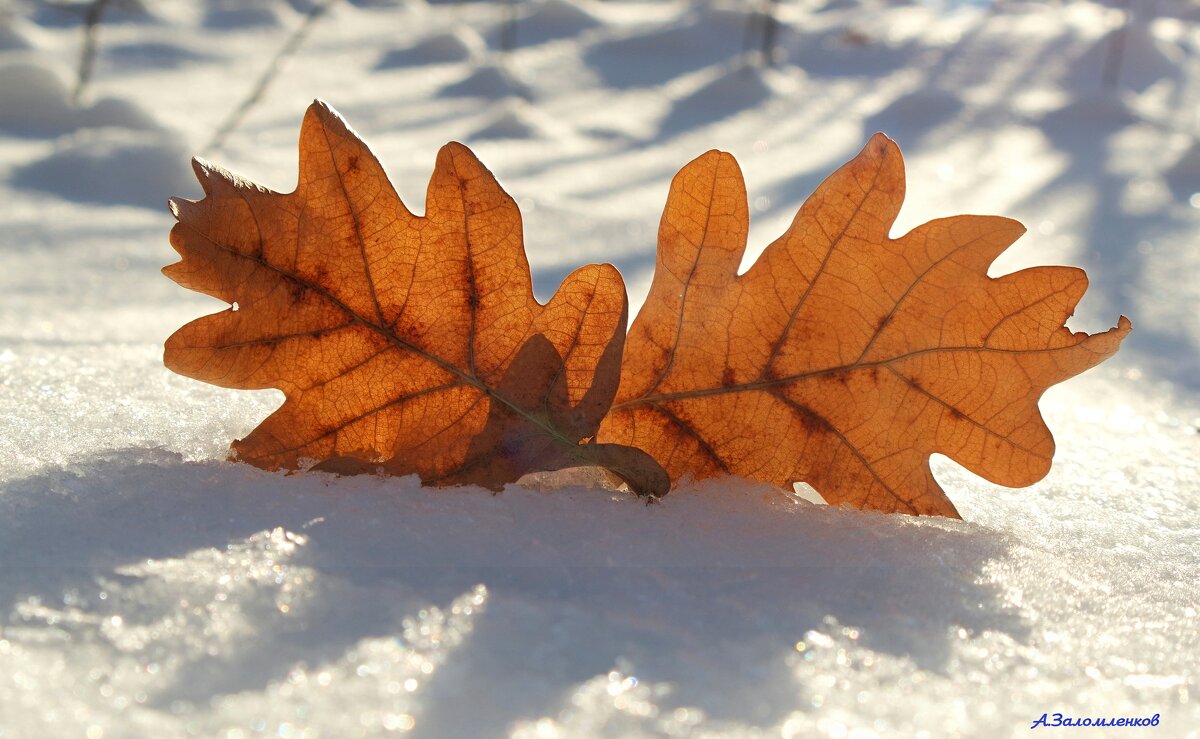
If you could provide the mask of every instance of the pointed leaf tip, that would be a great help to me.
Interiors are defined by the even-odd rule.
[[[940,452],[994,482],[1023,486],[1045,474],[1055,446],[1036,405],[1045,388],[1096,365],[1113,352],[1130,323],[1123,316],[1112,337],[1081,340],[1060,327],[1069,307],[1085,287],[1061,269],[1037,268],[1013,277],[988,278],[987,265],[1025,230],[1016,220],[963,215],[930,222],[895,240],[888,236],[904,195],[904,163],[896,142],[877,132],[858,155],[823,182],[782,237],[769,246],[743,276],[730,267],[749,226],[738,196],[708,180],[709,170],[686,167],[675,178],[660,229],[659,259],[650,293],[629,331],[619,394],[597,437],[599,441],[638,446],[663,462],[672,480],[732,473],[786,487],[799,480],[811,484],[830,503],[876,510],[958,517],[956,510],[929,471],[929,455]]]
[[[267,469],[299,469],[306,460],[329,460],[330,469],[415,474],[433,485],[472,483],[491,488],[575,458],[581,441],[594,435],[618,383],[627,301],[614,269],[592,268],[596,279],[564,285],[545,307],[534,300],[515,204],[488,173],[487,181],[447,181],[444,169],[434,170],[428,216],[409,214],[364,143],[333,109],[318,99],[306,111],[300,138],[300,182],[295,192],[283,195],[233,179],[234,190],[215,186],[220,170],[198,159],[195,166],[207,196],[193,207],[177,207],[179,221],[170,239],[184,260],[163,270],[182,285],[240,305],[189,323],[168,339],[163,360],[172,370],[206,382],[239,389],[279,388],[285,393],[284,405],[233,447],[239,459]],[[644,458],[611,451],[609,459],[656,493],[665,473],[646,470]],[[452,143],[439,156],[439,164],[473,176],[487,171],[467,147]]]

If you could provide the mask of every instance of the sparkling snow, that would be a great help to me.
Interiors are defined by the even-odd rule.
[[[775,65],[743,53],[753,15],[744,3],[521,0],[512,34],[505,3],[333,2],[219,148],[210,145],[314,4],[308,0],[115,2],[99,29],[94,79],[77,102],[72,95],[82,35],[79,12],[31,0],[0,3],[0,737],[369,737],[403,733],[431,737],[889,736],[1024,736],[1043,714],[1080,718],[1160,718],[1157,728],[1110,728],[1115,736],[1200,737],[1200,249],[1200,9],[1176,0],[1131,0],[1132,19],[1101,3],[782,2]],[[219,304],[171,284],[157,270],[169,261],[167,196],[199,197],[187,157],[199,153],[266,186],[289,191],[295,182],[295,142],[303,109],[317,96],[335,105],[375,148],[410,207],[419,211],[437,147],[453,138],[471,145],[521,204],[537,293],[545,299],[567,272],[585,261],[613,261],[625,272],[635,306],[649,288],[657,220],[673,172],[710,147],[733,151],[746,173],[754,219],[748,260],[784,229],[805,195],[878,129],[896,137],[908,160],[909,198],[896,230],[959,211],[1011,215],[1030,228],[992,272],[1052,262],[1084,266],[1093,282],[1071,327],[1103,331],[1125,312],[1136,328],[1116,360],[1046,393],[1042,408],[1060,446],[1051,475],[1027,490],[999,489],[939,457],[934,469],[966,521],[877,515],[814,505],[792,493],[732,479],[686,483],[657,505],[577,484],[424,490],[415,480],[274,474],[224,461],[229,440],[244,435],[280,401],[276,393],[229,392],[168,373],[160,363],[164,337]],[[1111,78],[1114,33],[1125,43],[1114,85]]]

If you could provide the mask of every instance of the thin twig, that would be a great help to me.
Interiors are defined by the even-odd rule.
[[[766,0],[766,7],[763,13],[763,19],[761,52],[763,64],[768,67],[774,66],[775,48],[779,25],[776,13],[778,5],[778,0]]]
[[[514,50],[516,46],[518,17],[517,6],[517,0],[505,0],[505,19],[501,27],[499,43],[501,52],[505,54]]]
[[[743,39],[743,55],[748,57],[755,44],[755,37],[758,36],[758,44],[760,57],[758,61],[760,66],[769,67],[773,65],[779,25],[776,13],[778,5],[778,0],[764,0],[760,7],[748,16]]]
[[[106,8],[112,0],[93,0],[86,9],[84,17],[84,37],[80,55],[76,84],[72,96],[73,103],[79,103],[87,86],[92,78],[98,45],[98,26]]]
[[[759,24],[761,14],[759,10],[755,9],[747,14],[744,28],[742,50],[743,58],[748,57],[752,46],[756,30]]]
[[[311,7],[303,21],[292,33],[278,51],[249,93],[218,128],[203,150],[207,154],[211,154],[222,149],[227,139],[241,124],[255,105],[263,99],[268,88],[278,75],[285,62],[297,52],[311,31],[317,21],[338,0],[325,0]]]
[[[1121,0],[1120,5],[1124,15],[1124,23],[1114,31],[1110,38],[1104,61],[1102,77],[1104,86],[1110,90],[1115,89],[1118,83],[1126,44],[1126,39],[1132,19],[1132,15],[1129,5],[1129,0]]]

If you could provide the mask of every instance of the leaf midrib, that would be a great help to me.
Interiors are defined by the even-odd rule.
[[[732,385],[643,396],[612,406],[613,411],[675,400],[682,400],[767,389],[815,378],[864,369],[890,367],[894,363],[925,354],[947,352],[978,352],[1012,354],[1033,354],[1067,350],[1077,345],[1071,345],[1033,349],[1002,349],[993,347],[977,346],[935,347],[918,350],[871,362],[859,362],[776,378]]]

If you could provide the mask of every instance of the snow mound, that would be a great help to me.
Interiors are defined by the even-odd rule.
[[[186,713],[189,730],[208,736],[236,736],[268,721],[272,727],[302,725],[329,736],[344,735],[346,707],[356,707],[355,723],[375,735],[412,728],[421,699],[419,691],[471,635],[476,620],[486,612],[488,593],[484,586],[469,588],[443,607],[415,601],[403,591],[383,586],[383,591],[404,605],[386,609],[385,636],[363,635],[337,654],[298,651],[292,640],[298,626],[329,617],[326,598],[366,594],[361,588],[327,590],[319,573],[303,561],[309,537],[279,527],[255,533],[232,546],[200,549],[178,557],[150,558],[114,569],[113,579],[54,604],[31,599],[17,604],[13,613],[24,626],[5,632],[0,642],[0,658],[22,678],[0,684],[0,705],[22,705],[22,710],[5,713],[5,729],[15,736],[40,736],[52,724],[62,733],[83,734],[117,694],[123,707],[105,723],[112,735],[176,735],[183,726],[173,714]],[[77,644],[67,666],[52,658],[56,643],[25,640],[48,626]],[[105,664],[105,689],[88,689],[87,664]],[[45,700],[17,698],[26,679],[44,688]],[[246,678],[229,680],[230,659]],[[278,638],[265,638],[264,626]],[[264,699],[271,707],[264,715]]]
[[[476,140],[503,139],[521,139],[540,138],[544,133],[543,125],[535,111],[523,101],[515,100],[507,103],[470,137]]]
[[[134,103],[119,99],[105,98],[88,107],[80,107],[71,103],[66,86],[57,74],[45,67],[29,63],[13,63],[0,67],[0,98],[5,102],[0,108],[0,130],[29,137],[54,136],[84,128],[107,126],[143,130],[159,128],[153,118]]]
[[[1046,114],[1039,121],[1040,125],[1057,144],[1065,144],[1078,138],[1078,132],[1084,127],[1100,130],[1109,133],[1122,129],[1140,121],[1140,117],[1123,98],[1117,95],[1102,93],[1082,94],[1061,107]]]
[[[964,108],[962,100],[952,93],[935,89],[919,89],[899,97],[878,113],[868,118],[865,125],[869,132],[880,131],[888,134],[902,145],[915,143],[942,125],[955,120]]]
[[[202,62],[211,62],[216,58],[212,55],[178,44],[166,42],[141,42],[133,43],[115,44],[104,48],[103,57],[107,63],[127,71],[178,69]]]
[[[394,69],[431,64],[462,62],[482,54],[484,47],[483,39],[477,33],[464,28],[433,35],[410,47],[391,50],[384,55],[375,66],[376,70]]]
[[[203,24],[210,29],[274,28],[283,26],[287,22],[286,11],[287,5],[276,0],[210,0],[206,4]]]
[[[787,45],[789,61],[810,74],[825,77],[853,77],[881,75],[905,66],[913,54],[912,46],[904,44],[895,45],[858,31],[839,27],[829,30],[814,32],[796,28],[799,40]]]
[[[78,122],[79,128],[99,128],[103,127],[124,128],[134,130],[160,130],[160,126],[154,118],[136,103],[122,98],[102,98],[90,106],[79,111]]]
[[[674,133],[710,124],[731,117],[744,110],[753,108],[772,98],[775,92],[760,69],[746,66],[736,66],[730,69],[722,71],[694,91],[676,100],[661,125],[662,133]]]
[[[1141,92],[1163,79],[1178,79],[1182,73],[1182,66],[1186,53],[1176,44],[1156,38],[1147,24],[1133,21],[1123,27],[1114,29],[1097,41],[1071,64],[1068,74],[1070,86],[1077,89],[1098,89],[1104,82],[1103,77],[1116,59],[1116,80],[1119,87]],[[1114,44],[1123,46],[1123,51],[1114,51]]]
[[[13,176],[14,183],[20,186],[55,194],[69,200],[94,203],[134,205],[163,210],[168,196],[195,191],[196,186],[188,168],[189,154],[182,142],[165,134],[150,135],[113,129],[100,129],[80,132],[60,142],[55,151],[45,158],[18,168]]]
[[[28,37],[30,33],[30,26],[24,19],[17,16],[10,10],[6,8],[0,8],[0,51],[24,49],[28,49],[33,46]]]
[[[495,65],[489,64],[481,66],[463,79],[444,87],[440,94],[446,97],[479,97],[483,98],[529,97],[529,89],[504,69]]]
[[[592,44],[585,55],[585,60],[607,85],[620,89],[664,84],[688,73],[737,58],[742,52],[742,35],[729,32],[726,27],[737,18],[745,19],[745,14],[726,11],[714,11],[708,15],[713,24],[697,20]]]
[[[566,0],[546,0],[518,21],[516,32],[518,45],[526,46],[574,36],[601,25],[600,21],[594,15],[579,4]]]
[[[722,34],[737,34],[744,33],[748,25],[757,18],[757,13],[753,11],[749,12],[742,7],[703,7],[695,16],[696,27]]]

